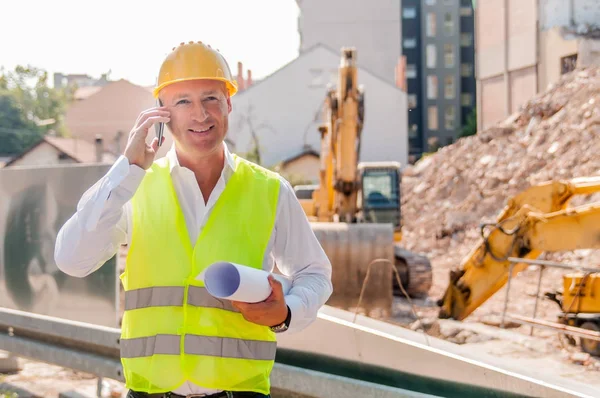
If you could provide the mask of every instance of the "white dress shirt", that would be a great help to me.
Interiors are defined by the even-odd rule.
[[[129,163],[127,157],[121,156],[102,179],[85,192],[78,204],[76,212],[65,224],[58,233],[55,250],[55,261],[60,270],[73,277],[85,277],[99,268],[116,253],[120,245],[129,243],[131,238],[131,199],[145,175],[145,170]],[[293,277],[293,286],[285,298],[292,315],[291,322],[287,334],[302,330],[315,320],[319,309],[327,300],[332,293],[331,274],[331,264],[313,232],[293,189],[282,177],[274,229],[263,260],[263,270],[273,271],[275,263],[282,274]],[[221,175],[206,204],[193,172],[179,164],[174,146],[165,155],[169,159],[171,176],[193,245],[206,222],[211,210],[234,170],[232,155],[223,143],[226,161]],[[174,392],[181,394],[209,394],[218,392],[187,382]]]

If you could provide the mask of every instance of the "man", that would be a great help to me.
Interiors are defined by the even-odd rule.
[[[330,263],[315,236],[290,185],[278,175],[229,152],[224,140],[228,130],[228,116],[232,109],[231,98],[238,89],[226,62],[219,52],[200,42],[190,42],[173,49],[161,66],[158,85],[153,93],[161,105],[140,114],[130,134],[125,151],[105,176],[84,194],[75,213],[58,233],[55,256],[58,267],[70,276],[83,277],[94,271],[115,254],[120,244],[129,243],[126,267],[121,277],[125,292],[125,310],[122,323],[121,356],[129,397],[178,397],[193,396],[228,397],[270,397],[269,376],[275,359],[276,333],[300,331],[311,323],[332,292]],[[292,289],[284,294],[281,284],[270,276],[272,294],[263,302],[254,304],[231,302],[211,297],[196,278],[207,266],[218,261],[228,261],[272,272],[275,262],[279,270],[293,279]],[[164,158],[155,159],[159,144],[156,137],[147,145],[147,135],[156,123],[167,123],[175,143]]]

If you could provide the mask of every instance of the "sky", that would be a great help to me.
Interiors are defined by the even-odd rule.
[[[243,62],[244,72],[251,68],[253,77],[260,78],[268,75],[298,56],[299,38],[297,29],[298,7],[295,0],[162,0],[113,0],[91,1],[56,0],[9,0],[3,4],[3,14],[0,18],[0,67],[12,70],[17,64],[34,66],[46,70],[50,73],[59,72],[66,74],[86,74],[96,78],[110,71],[110,80],[126,79],[136,84],[148,86],[155,83],[161,62],[171,49],[182,42],[202,41],[218,49],[226,58],[235,76],[237,72],[237,62]]]

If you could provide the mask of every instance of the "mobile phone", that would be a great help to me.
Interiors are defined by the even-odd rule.
[[[158,139],[158,146],[160,147],[162,144],[162,140],[164,132],[164,123],[160,122],[155,124],[155,128],[156,136]],[[161,101],[157,99],[158,106],[161,107],[163,106]]]

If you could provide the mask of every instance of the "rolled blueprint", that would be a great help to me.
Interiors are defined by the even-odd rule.
[[[217,262],[206,268],[196,279],[203,280],[205,287],[209,293],[216,298],[251,303],[261,302],[268,298],[272,291],[268,278],[270,274],[274,276],[282,285],[284,295],[288,293],[292,284],[291,280],[282,275],[269,273],[263,270],[228,262]]]

